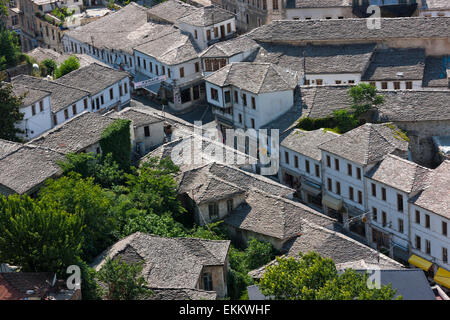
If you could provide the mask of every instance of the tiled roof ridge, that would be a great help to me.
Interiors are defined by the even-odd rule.
[[[23,76],[23,78],[31,78],[35,80],[44,81],[51,83],[55,85],[62,86],[68,88],[77,90],[82,91],[87,93],[87,95],[90,95],[90,93],[86,90],[76,87],[66,84],[61,83],[54,81],[57,79],[49,80],[45,79],[47,78],[41,78],[35,77],[31,75],[20,75],[16,77],[14,78],[16,78],[20,76]],[[35,88],[38,90],[46,91],[47,90],[43,89]],[[95,61],[93,64],[97,64]],[[89,67],[87,66],[86,66],[84,67]],[[51,91],[50,93],[52,93]]]

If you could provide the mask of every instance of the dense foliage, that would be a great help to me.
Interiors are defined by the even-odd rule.
[[[119,165],[120,169],[127,171],[130,166],[131,153],[131,149],[130,128],[131,121],[126,119],[117,119],[106,128],[102,133],[100,143],[101,148],[104,155],[112,154],[112,159]]]
[[[16,33],[5,28],[5,26],[0,23],[0,71],[15,66],[19,63],[21,55],[18,41],[18,37]]]
[[[57,69],[57,65],[55,61],[51,59],[45,59],[39,64],[40,74],[43,77],[50,76],[54,76],[55,70]]]
[[[75,56],[71,56],[62,63],[61,63],[59,67],[55,69],[54,76],[55,79],[59,78],[71,72],[80,68],[80,64],[78,60]]]
[[[303,255],[300,253],[300,260],[290,257],[278,257],[276,265],[267,267],[264,275],[259,284],[262,293],[266,296],[279,300],[393,300],[396,294],[396,290],[393,290],[390,285],[371,289],[367,284],[368,275],[365,273],[358,273],[353,270],[348,269],[341,273],[338,272],[334,263],[331,259],[325,258],[314,252]],[[400,295],[395,299],[401,299]]]
[[[16,96],[13,91],[13,87],[9,84],[0,80],[0,139],[3,139],[13,141],[21,141],[17,134],[24,132],[16,127],[16,124],[23,119],[24,114],[20,112],[20,108],[23,102],[23,96]]]

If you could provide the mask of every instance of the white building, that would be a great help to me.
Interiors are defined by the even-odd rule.
[[[352,0],[337,0],[325,1],[305,0],[289,1],[285,11],[285,17],[289,20],[305,20],[328,19],[336,19],[353,18],[354,16],[352,12]]]
[[[33,138],[52,128],[51,117],[51,93],[47,91],[30,88],[22,85],[13,85],[13,92],[17,97],[24,96],[22,106],[19,110],[23,115],[23,119],[15,126],[19,129],[23,131],[23,133],[19,133],[18,136],[28,140]]]
[[[419,2],[418,10],[419,16],[426,17],[441,17],[450,16],[450,2],[446,0],[421,0],[421,5]]]

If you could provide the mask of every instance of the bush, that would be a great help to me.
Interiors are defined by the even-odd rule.
[[[59,78],[71,72],[80,68],[80,64],[78,60],[75,56],[71,56],[62,63],[55,71],[54,75],[55,79]]]
[[[117,119],[107,127],[102,133],[100,143],[101,149],[104,157],[109,154],[112,154],[112,161],[117,163],[120,169],[125,171],[129,171],[131,158],[131,146],[130,127],[131,121],[124,119]]]
[[[40,66],[41,76],[44,77],[48,75],[53,76],[57,67],[57,65],[55,61],[51,59],[44,59],[40,64]]]

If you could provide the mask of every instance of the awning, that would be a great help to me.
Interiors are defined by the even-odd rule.
[[[339,211],[342,207],[342,199],[337,199],[327,194],[323,196],[322,200],[322,204],[323,204],[329,208]]]
[[[152,85],[142,88],[156,95],[158,94],[161,86],[161,83],[157,83]]]
[[[442,268],[438,268],[437,272],[434,278],[434,281],[439,284],[445,286],[445,287],[450,289],[450,272]]]
[[[408,261],[411,264],[415,266],[424,270],[424,271],[428,271],[432,265],[432,262],[430,262],[422,258],[412,254]]]
[[[315,196],[319,195],[321,192],[321,188],[317,188],[311,185],[305,181],[302,185],[302,189],[307,192]]]

